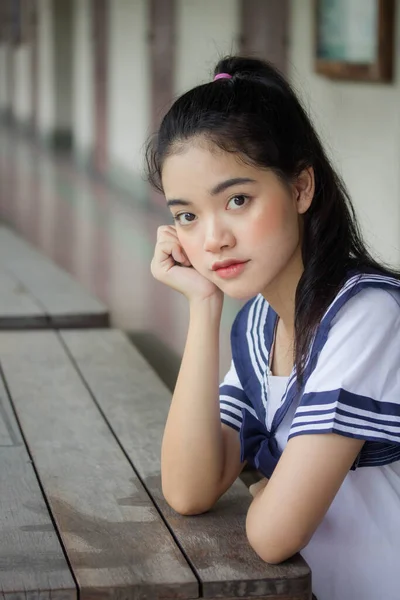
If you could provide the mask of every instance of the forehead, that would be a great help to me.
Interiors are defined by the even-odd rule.
[[[166,197],[179,197],[194,193],[196,189],[203,190],[209,190],[222,181],[228,179],[240,177],[245,177],[256,179],[260,177],[260,170],[243,162],[237,154],[226,152],[214,146],[197,143],[187,143],[176,152],[167,157],[163,165],[162,178],[163,189]]]

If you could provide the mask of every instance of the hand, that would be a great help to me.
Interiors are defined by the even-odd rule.
[[[217,286],[208,280],[194,269],[179,242],[175,226],[162,226],[158,228],[157,239],[154,256],[151,265],[151,271],[153,276],[159,281],[166,284],[177,291],[185,295],[189,300],[198,299],[202,300],[214,296],[222,296],[222,293]]]
[[[262,478],[261,480],[254,484],[253,484],[249,487],[249,491],[251,495],[255,498],[257,494],[263,490],[266,486],[268,483],[268,479],[266,478]]]

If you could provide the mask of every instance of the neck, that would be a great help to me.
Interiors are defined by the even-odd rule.
[[[301,249],[299,246],[295,253],[285,268],[268,286],[262,294],[269,304],[277,314],[287,334],[294,337],[295,313],[295,297],[297,286],[304,270],[301,254]]]

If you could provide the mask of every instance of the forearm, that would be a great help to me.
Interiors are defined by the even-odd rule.
[[[171,405],[164,434],[162,449],[162,470],[163,490],[168,502],[179,512],[201,512],[215,501],[223,471],[224,456],[218,397],[219,363],[219,333],[222,305],[221,299],[211,299],[191,305],[188,335],[180,370]]]

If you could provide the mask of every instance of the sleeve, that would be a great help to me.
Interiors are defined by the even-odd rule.
[[[243,389],[238,376],[233,360],[232,360],[230,368],[219,388],[221,422],[239,431],[243,420],[242,410],[246,410],[256,417],[256,413]]]
[[[316,366],[307,381],[290,430],[289,439],[297,435],[319,433],[334,433],[366,440],[358,462],[359,466],[369,466],[388,463],[400,459],[400,292],[367,287],[345,303],[332,321],[330,330],[325,343],[318,356]]]

